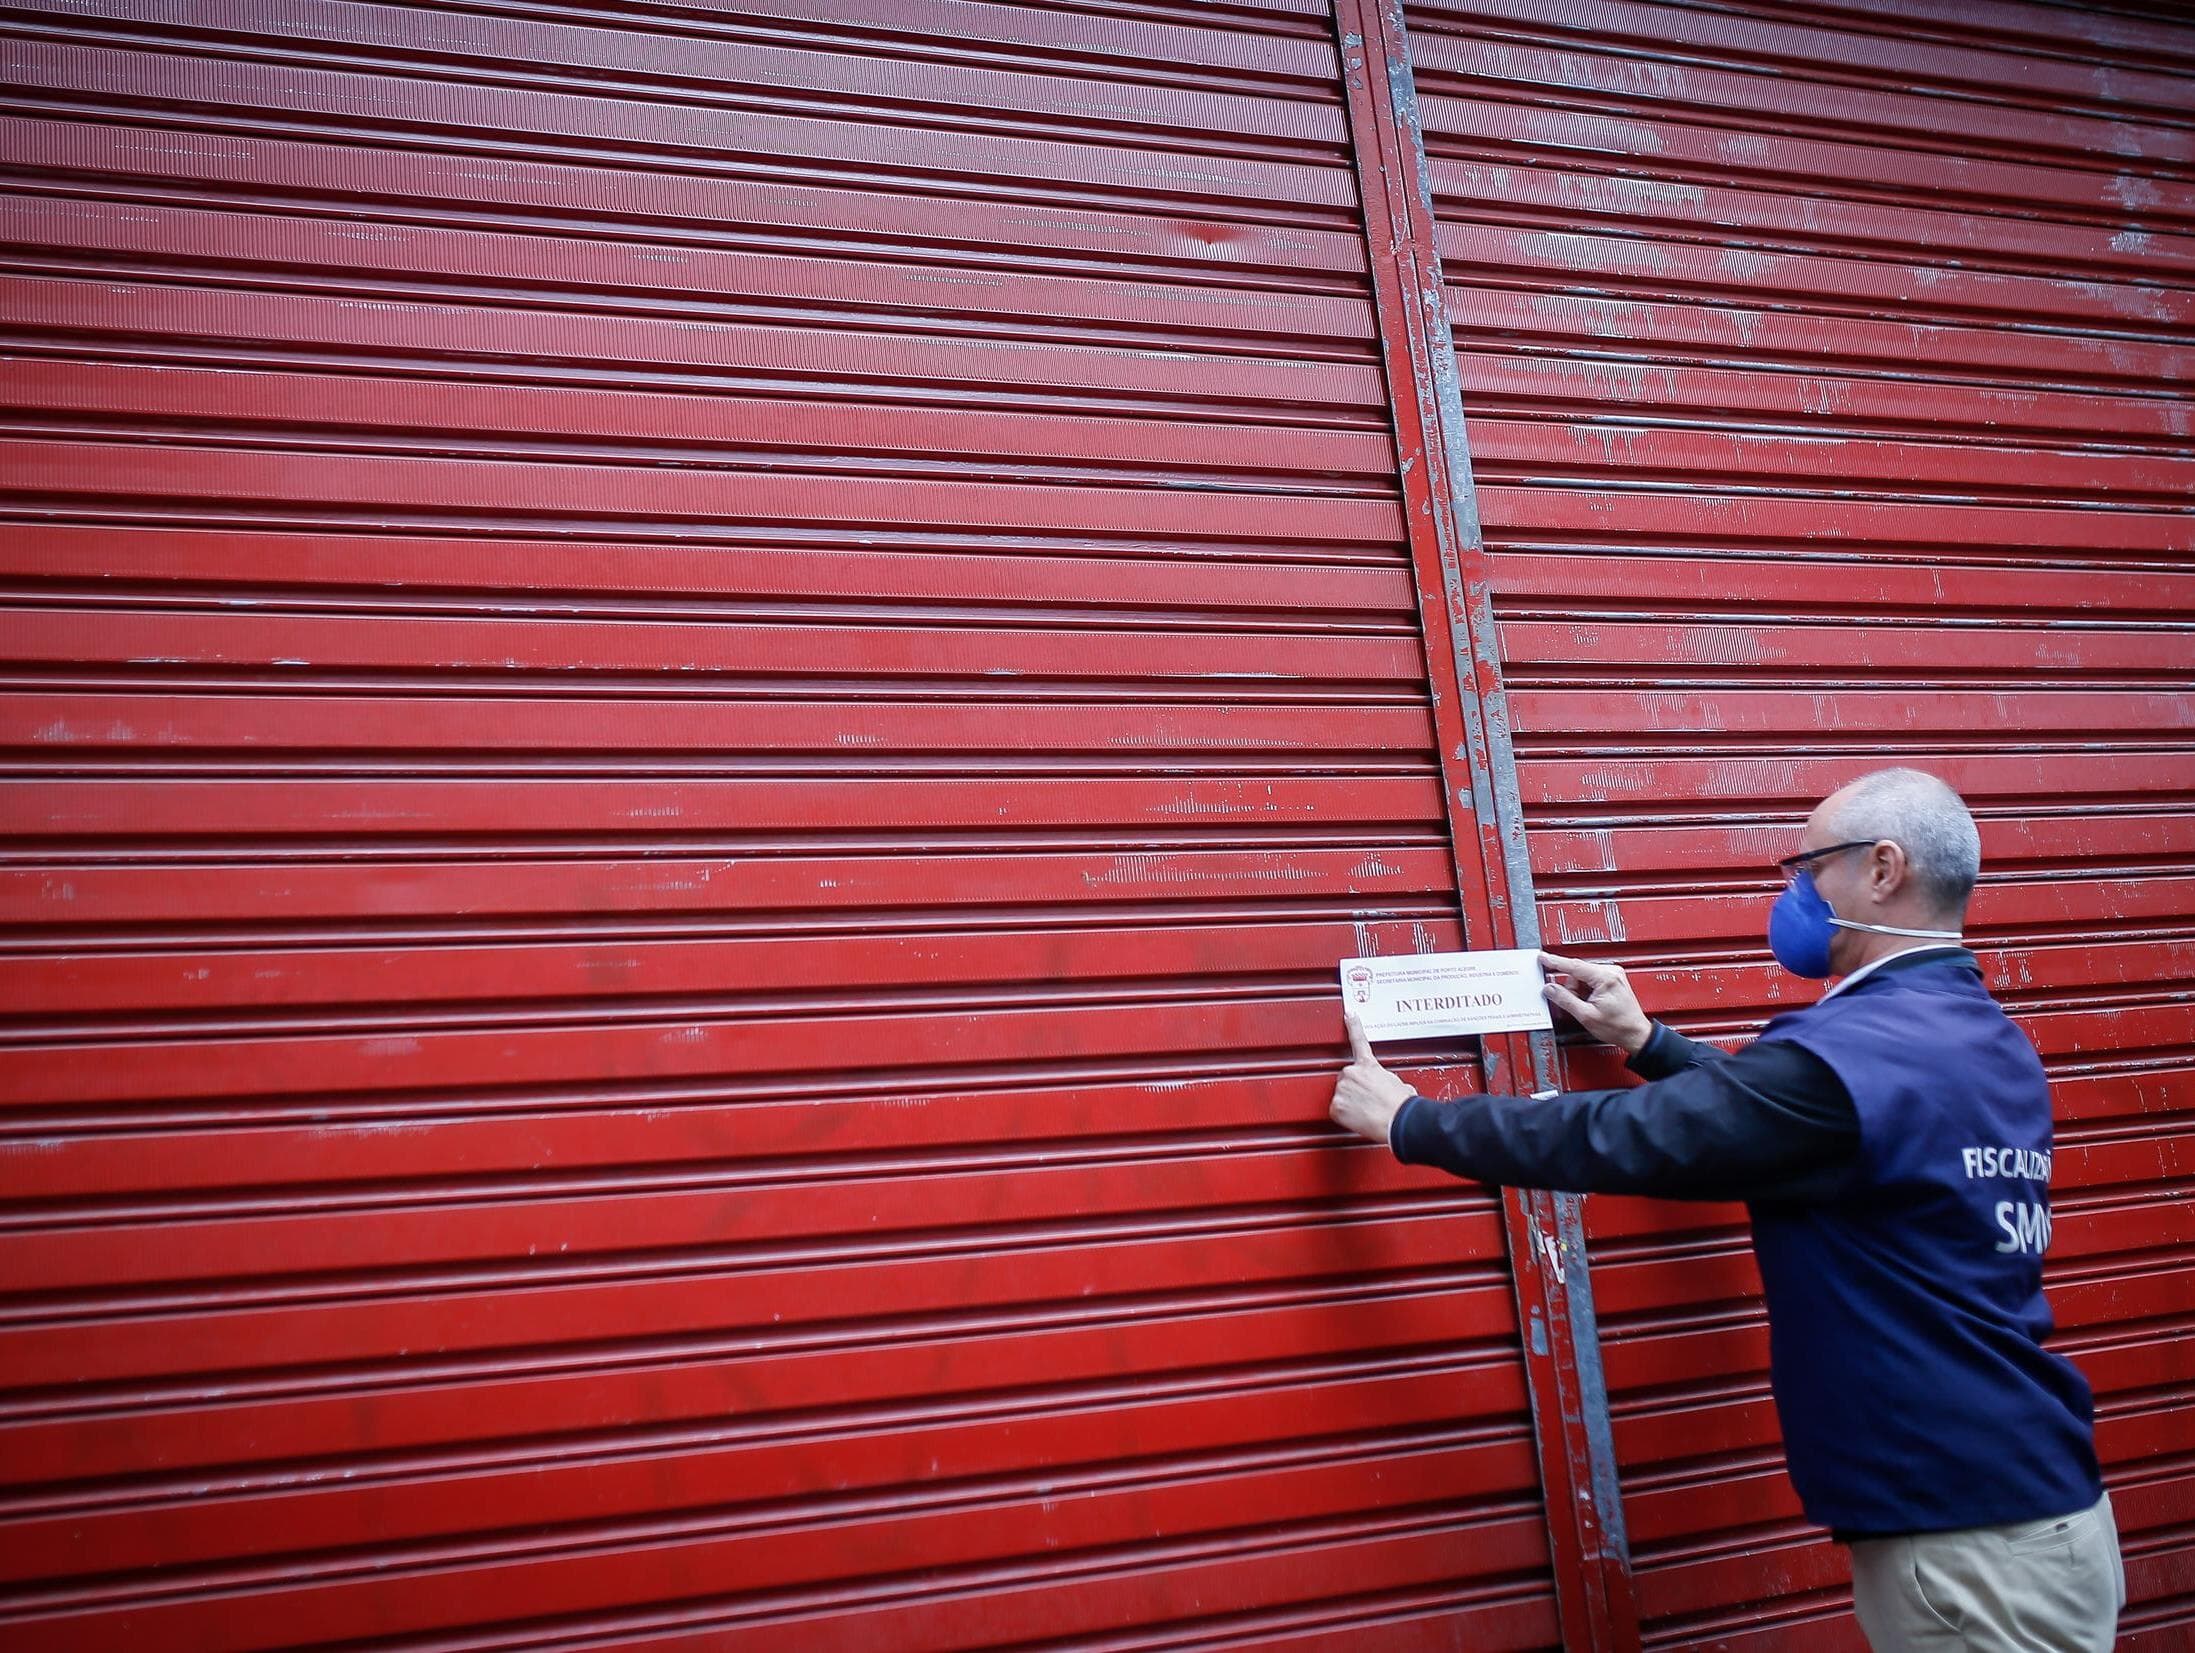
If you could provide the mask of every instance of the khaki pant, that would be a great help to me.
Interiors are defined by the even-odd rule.
[[[1994,1526],[1852,1543],[1855,1612],[1874,1653],[2016,1653],[2110,1653],[2126,1589],[2109,1495],[2074,1515]]]

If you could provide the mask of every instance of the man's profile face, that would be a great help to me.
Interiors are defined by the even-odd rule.
[[[1824,827],[1824,818],[1828,811],[1828,803],[1825,799],[1809,816],[1804,826],[1798,849],[1799,853],[1810,853],[1825,847],[1832,841]],[[1810,863],[1818,867],[1821,863]]]
[[[1854,917],[1859,873],[1869,859],[1865,853],[1855,850],[1825,857],[1809,864],[1815,888],[1840,917]],[[1838,842],[1825,825],[1839,796],[1834,793],[1811,812],[1804,829],[1799,847],[1802,852],[1816,851]],[[1830,944],[1831,975],[1840,977],[1852,968],[1852,955],[1862,944],[1860,938],[1847,930],[1834,930]]]

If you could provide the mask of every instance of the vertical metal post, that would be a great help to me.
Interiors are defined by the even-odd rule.
[[[1492,615],[1489,566],[1476,508],[1452,338],[1443,303],[1428,169],[1400,0],[1336,0],[1335,17],[1412,553],[1465,929],[1474,947],[1536,946],[1538,930]],[[1637,1649],[1639,1636],[1577,1200],[1571,1197],[1511,1190],[1503,1209],[1566,1647],[1574,1649]],[[1544,1088],[1555,1069],[1551,1041],[1511,1035],[1485,1040],[1485,1083],[1490,1092]]]

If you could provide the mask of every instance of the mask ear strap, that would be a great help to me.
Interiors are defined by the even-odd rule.
[[[1854,930],[1916,938],[1958,941],[1963,940],[1963,932],[1954,930],[1920,929],[1872,924],[1832,917],[1829,921],[1834,926]]]

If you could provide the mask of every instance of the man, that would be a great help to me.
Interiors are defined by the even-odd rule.
[[[1979,838],[1967,808],[1947,784],[1919,771],[1892,768],[1850,783],[1812,812],[1767,926],[1773,956],[1798,976],[1843,978],[1817,1005],[1775,1017],[1755,1042],[1729,1057],[1647,1019],[1619,967],[1545,956],[1548,999],[1596,1037],[1624,1049],[1645,1085],[1534,1098],[1488,1095],[1434,1103],[1384,1069],[1352,1020],[1354,1058],[1335,1088],[1331,1117],[1412,1163],[1499,1185],[1747,1201],[1770,1324],[1771,1374],[1792,1477],[1808,1516],[1850,1546],[1857,1618],[1874,1649],[2110,1649],[2125,1591],[2114,1522],[2094,1452],[2090,1389],[2072,1365],[2041,1346],[2053,1323],[2041,1292],[2052,1131],[2046,1076],[2035,1050],[1992,999],[1959,935],[1979,866]]]

